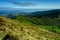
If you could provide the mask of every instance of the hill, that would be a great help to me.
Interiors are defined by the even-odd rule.
[[[21,16],[21,20],[20,21],[17,21],[17,19],[10,19],[5,17],[0,16],[0,40],[4,39],[3,40],[60,40],[60,34],[54,33],[54,32],[49,31],[42,28],[39,25],[36,25],[30,22],[29,22],[24,19],[24,17],[23,18],[24,20],[23,21]],[[43,26],[42,24],[41,26]],[[24,21],[25,20],[25,21]]]
[[[39,17],[44,17],[42,16],[46,17],[45,16],[52,18],[56,18],[59,17],[60,11],[60,9],[56,9],[52,10],[42,11],[33,12],[26,16],[28,16]]]
[[[45,17],[40,18],[36,17],[31,17],[21,16],[17,16],[16,19],[17,20],[20,22],[22,22],[26,24],[34,24],[40,27],[53,32],[60,34],[60,16],[59,18],[55,18]]]
[[[42,11],[30,12],[17,12],[17,14],[15,10],[15,13],[8,13],[6,16],[5,14],[7,13],[5,13],[2,15],[7,17],[10,18],[15,18],[15,16],[19,16],[20,15],[30,17],[40,17],[38,18],[47,17],[54,18],[58,18],[60,14],[60,9],[53,9],[55,10],[50,10]],[[5,10],[5,12],[6,12],[6,11]],[[0,14],[1,14],[1,13],[0,12]]]

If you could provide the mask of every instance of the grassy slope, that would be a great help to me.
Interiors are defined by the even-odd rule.
[[[55,28],[54,25],[53,26],[51,25],[51,26],[40,25],[40,24],[38,25],[35,22],[39,23],[38,22],[40,23],[41,22],[42,23],[40,20],[40,19],[34,18],[34,20],[33,20],[33,18],[25,17],[24,16],[19,16],[19,17],[18,16],[16,20],[18,20],[19,22],[24,23],[23,25],[25,24],[26,25],[26,24],[30,26],[36,27],[35,28],[38,27],[40,29],[40,28],[47,29],[51,31],[53,30],[53,31],[56,31],[56,30],[54,30]],[[58,27],[56,27],[56,29],[58,29],[57,31],[59,31]],[[44,32],[42,34],[44,34],[45,35]],[[35,21],[36,19],[37,21]],[[54,29],[52,29],[54,27]],[[44,20],[42,19],[42,20]],[[43,23],[45,23],[43,22]],[[39,21],[38,21],[39,20]],[[45,21],[46,21],[46,20]],[[34,21],[35,21],[35,22]],[[40,21],[40,22],[39,21]],[[47,22],[46,22],[47,23]],[[38,31],[39,32],[39,31]],[[47,35],[47,34],[46,35]]]
[[[60,34],[54,33],[47,30],[43,29],[41,27],[37,27],[40,25],[36,25],[30,22],[29,22],[23,18],[21,16],[20,21],[20,22],[16,20],[8,19],[10,18],[0,17],[0,40],[7,34],[13,35],[16,39],[17,36],[19,39],[20,40],[60,40]],[[23,19],[24,19],[24,20],[23,21]],[[42,25],[41,24],[41,26],[42,26]]]
[[[15,19],[21,22],[24,22],[30,24],[34,24],[40,27],[48,30],[56,33],[60,34],[60,19],[58,18],[52,18],[52,19],[47,17],[43,18],[31,17],[30,17],[19,16]]]

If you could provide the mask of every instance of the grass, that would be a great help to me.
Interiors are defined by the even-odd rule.
[[[39,25],[43,25],[41,27],[50,31],[60,34],[60,30],[59,32],[60,28],[60,19],[58,18],[46,18],[42,17],[44,18],[31,17],[19,16],[15,19],[18,20],[20,22],[22,22],[28,24],[32,24],[30,25],[34,24],[38,26]]]
[[[42,27],[46,27],[43,25],[38,25],[31,22],[31,19],[30,19],[23,17],[19,17],[16,19],[11,19],[4,17],[0,17],[0,21],[1,19],[0,24],[1,24],[0,27],[0,40],[2,40],[8,33],[12,38],[12,36],[14,37],[10,40],[14,40],[16,37],[16,40],[60,40],[60,34],[55,33],[47,30],[45,30],[46,28],[45,29]],[[57,29],[57,31],[58,31],[58,30]]]

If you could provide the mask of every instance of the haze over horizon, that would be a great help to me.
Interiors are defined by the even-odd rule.
[[[0,0],[0,9],[1,7],[6,8],[15,8],[28,9],[60,9],[60,0]]]

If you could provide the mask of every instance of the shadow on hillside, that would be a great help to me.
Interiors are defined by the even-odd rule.
[[[3,40],[19,40],[19,38],[18,37],[14,37],[13,35],[8,34],[4,36],[5,37],[1,39]]]

